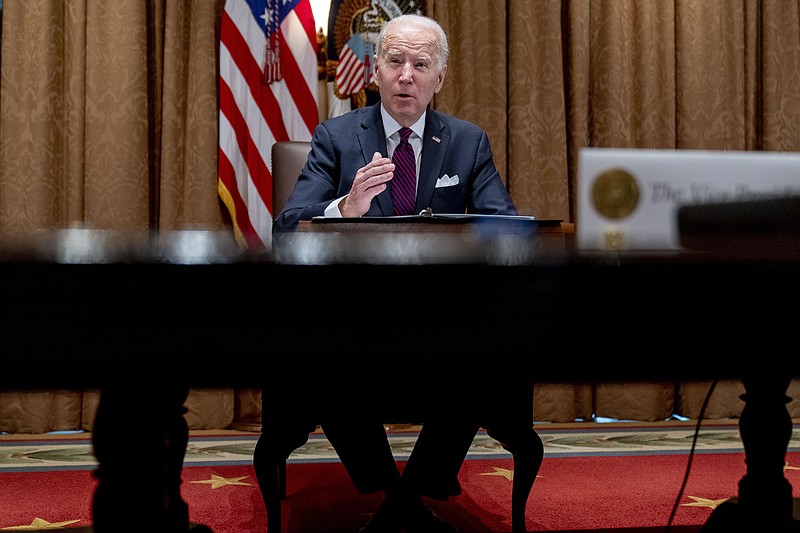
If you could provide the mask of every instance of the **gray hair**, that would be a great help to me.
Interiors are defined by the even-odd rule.
[[[436,33],[438,44],[437,57],[438,67],[440,71],[444,69],[447,64],[449,53],[449,47],[446,34],[438,22],[431,18],[422,15],[410,14],[406,14],[392,18],[384,25],[379,34],[376,51],[376,55],[378,58],[382,57],[384,36],[387,30],[391,27],[400,24],[407,24],[424,27],[432,30]]]

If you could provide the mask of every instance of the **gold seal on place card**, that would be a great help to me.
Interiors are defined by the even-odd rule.
[[[599,174],[595,180],[591,191],[592,195],[592,200],[597,211],[608,218],[617,219],[625,217],[632,213],[638,204],[640,197],[640,191],[636,179],[629,173],[621,169],[610,169]]]

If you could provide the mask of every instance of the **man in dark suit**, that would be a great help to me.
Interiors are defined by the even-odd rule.
[[[390,216],[394,214],[390,188],[395,169],[390,157],[400,141],[399,129],[404,126],[413,130],[409,142],[414,148],[418,171],[414,215],[429,207],[433,213],[517,214],[493,161],[493,156],[486,133],[475,125],[428,108],[433,95],[441,89],[447,69],[448,46],[441,28],[433,20],[412,16],[400,16],[388,22],[378,42],[375,69],[375,80],[381,96],[380,104],[358,109],[320,124],[315,130],[308,162],[283,210],[275,220],[273,232],[281,232],[294,229],[299,221],[318,216]]]
[[[281,233],[295,229],[299,221],[318,216],[335,217],[388,216],[418,214],[429,207],[433,213],[517,214],[493,160],[488,137],[478,126],[428,108],[433,95],[441,89],[447,69],[448,43],[441,26],[430,18],[405,14],[390,20],[384,27],[377,43],[374,81],[379,89],[380,103],[326,121],[315,128],[308,160],[282,212],[275,218],[273,232],[278,240]],[[387,497],[362,532],[442,532],[455,530],[424,507],[421,494],[441,501],[459,493],[458,472],[481,421],[475,413],[458,414],[441,410],[425,420],[416,444],[401,475],[395,463],[381,420],[364,405],[373,401],[375,390],[366,386],[335,400],[336,416],[323,417],[322,427],[359,491],[366,493],[383,490]],[[530,418],[520,431],[527,446],[533,434],[540,463],[541,443],[532,431]],[[503,425],[498,434],[514,433],[518,429]],[[410,185],[397,185],[404,176],[410,179]],[[405,196],[395,194],[405,189]]]

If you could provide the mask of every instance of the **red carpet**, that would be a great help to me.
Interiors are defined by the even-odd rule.
[[[667,455],[546,457],[528,503],[527,520],[529,531],[564,531],[618,529],[633,531],[663,531],[682,480],[687,458],[685,454]],[[361,495],[355,492],[340,463],[293,463],[288,465],[288,495],[283,507],[284,532],[352,533],[365,523],[380,501],[380,495]],[[60,470],[43,472],[4,472],[0,474],[0,529],[55,525],[62,527],[89,526],[91,494],[94,486],[91,470]],[[190,506],[191,520],[211,526],[215,533],[266,532],[265,513],[251,465],[235,466],[187,466],[184,470],[184,496]],[[506,476],[512,464],[510,459],[468,459],[460,473],[464,494],[445,503],[430,502],[437,513],[466,533],[510,531],[510,481]],[[694,460],[692,472],[674,524],[673,532],[694,532],[705,522],[715,501],[736,495],[738,481],[744,473],[743,455],[738,453],[698,454]],[[785,475],[795,488],[800,486],[800,469],[788,468]],[[800,452],[790,452],[787,457],[790,465],[800,465]]]

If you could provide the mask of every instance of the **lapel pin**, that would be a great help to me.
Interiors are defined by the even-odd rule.
[[[432,138],[436,143],[440,143],[441,141],[440,137],[434,136]]]

